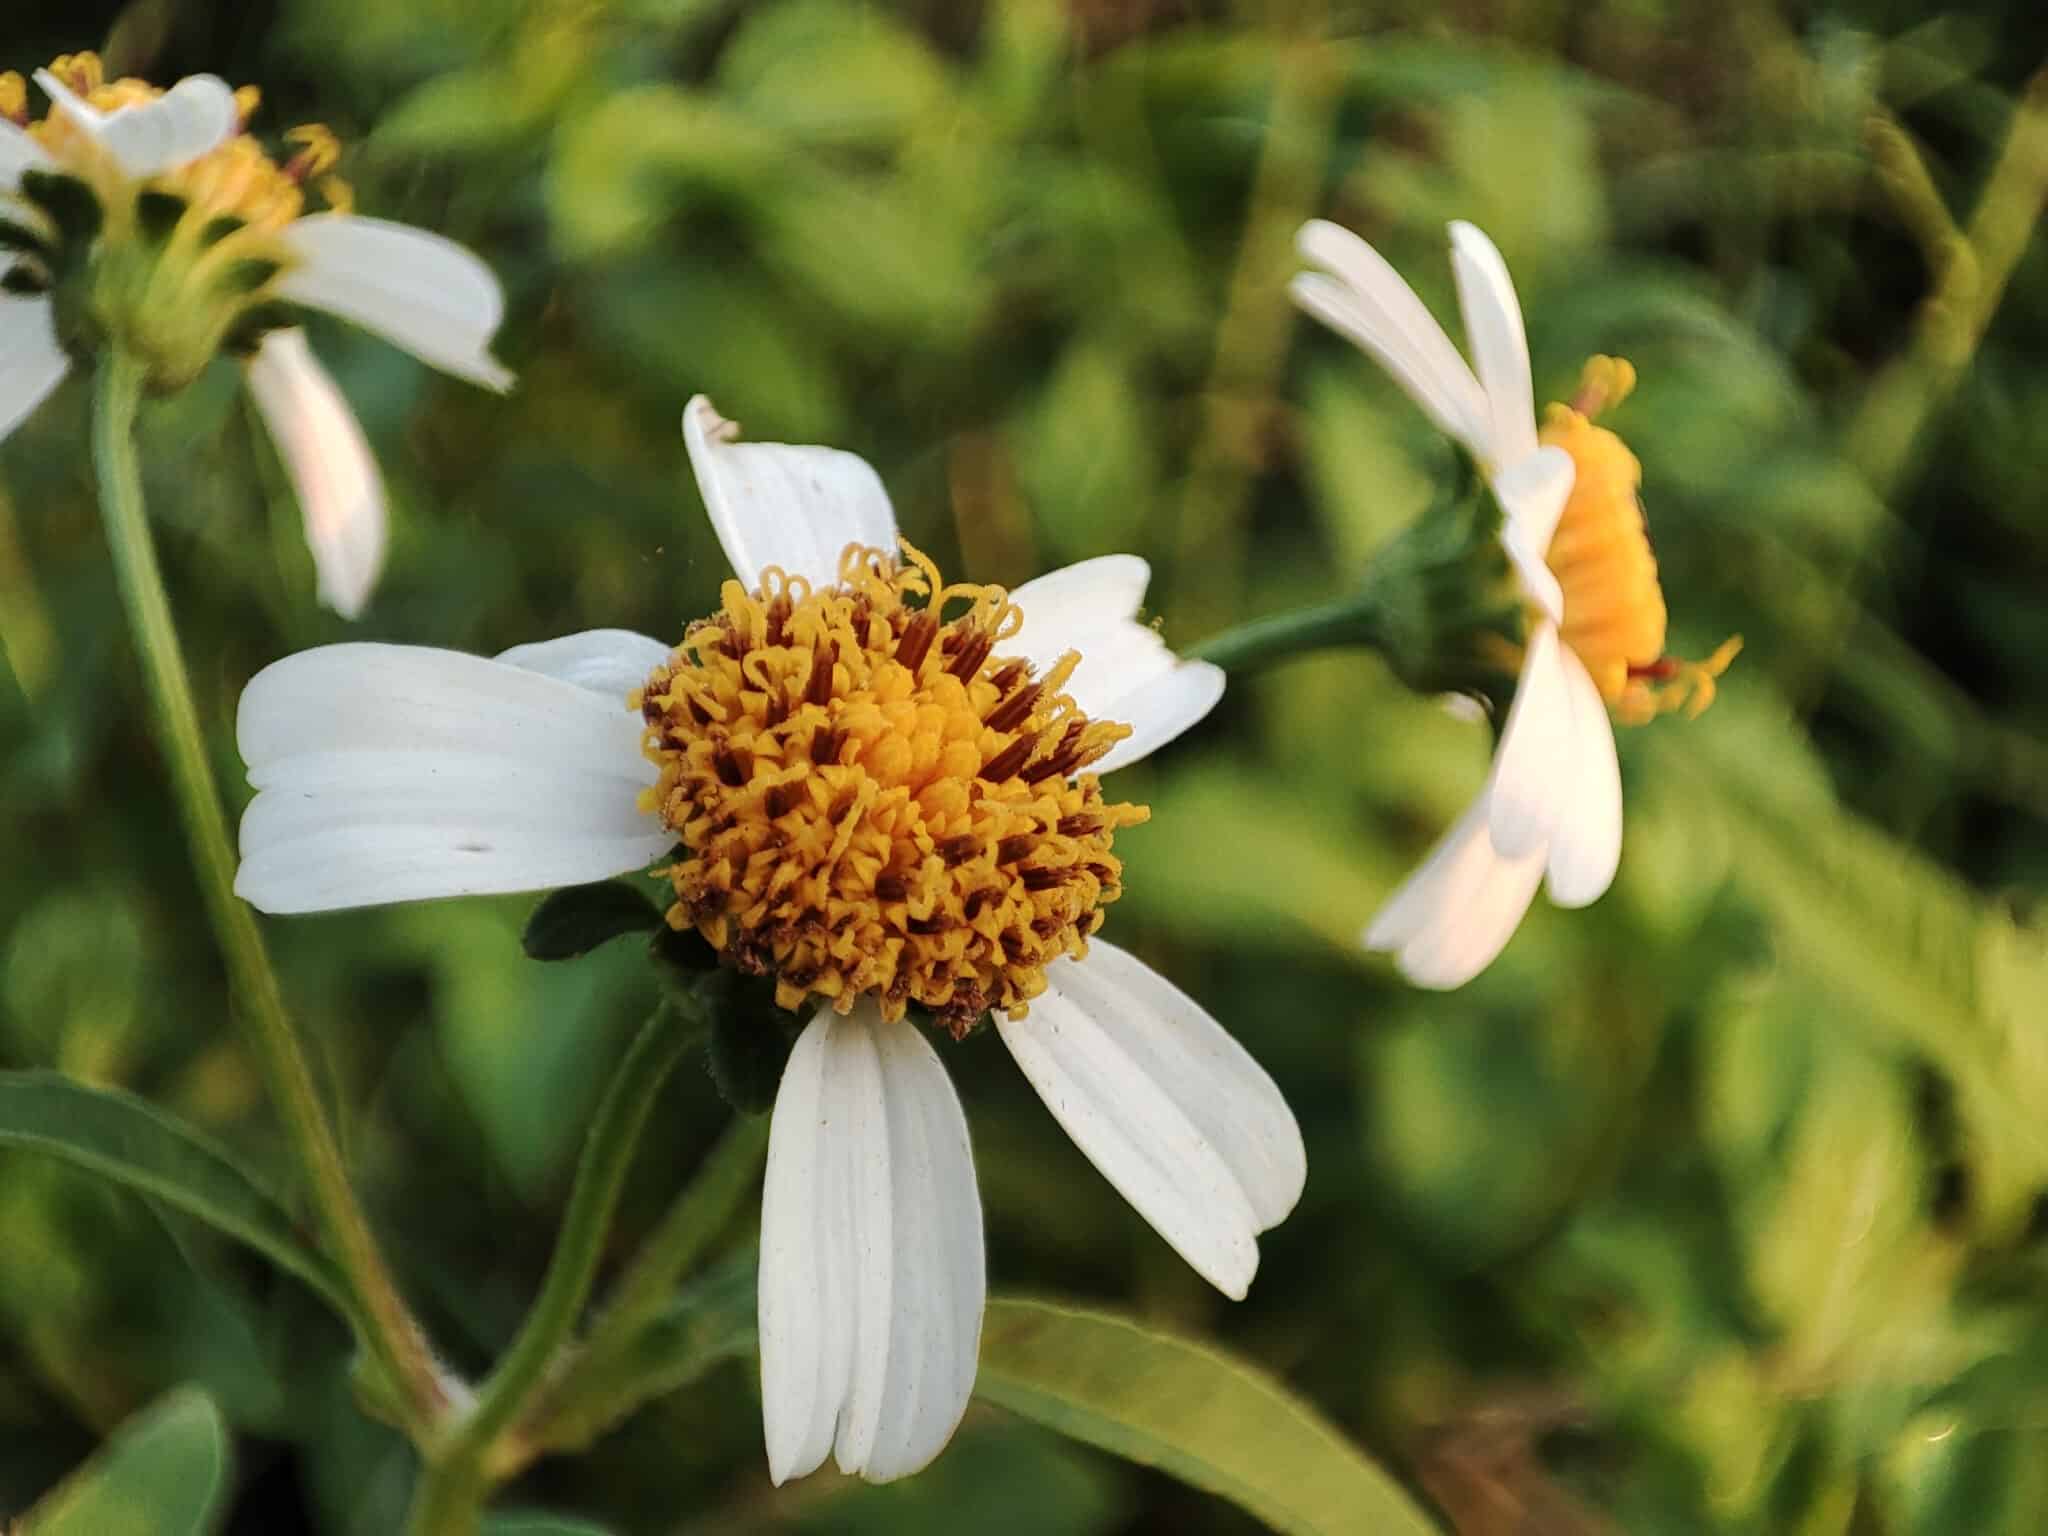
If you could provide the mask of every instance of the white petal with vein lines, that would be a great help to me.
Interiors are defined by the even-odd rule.
[[[820,588],[837,582],[841,554],[850,543],[895,553],[898,533],[889,498],[873,468],[855,454],[823,446],[739,442],[737,425],[721,417],[707,397],[698,395],[687,404],[683,417],[686,447],[709,517],[733,572],[749,590],[758,586],[762,571],[773,565]]]
[[[4,439],[39,407],[70,370],[70,359],[59,344],[54,330],[54,313],[48,298],[0,296],[0,441]]]
[[[503,317],[504,293],[492,272],[477,256],[455,242],[412,226],[350,214],[324,213],[293,220],[279,235],[301,261],[276,279],[277,292],[291,301],[339,316],[381,337],[440,370],[500,392],[510,388],[515,377],[489,354],[489,344]]]
[[[1289,291],[1298,305],[1372,354],[1439,427],[1482,459],[1495,461],[1491,410],[1478,380],[1422,301],[1384,258],[1360,237],[1326,220],[1309,220],[1297,234],[1297,250],[1304,260],[1331,275],[1303,274],[1294,278]]]
[[[286,329],[268,334],[246,369],[247,384],[295,488],[315,565],[319,598],[346,619],[358,617],[382,569],[387,541],[387,508],[377,465],[354,414],[331,377],[313,355],[302,330]]]
[[[1219,1148],[1173,1099],[1173,1080],[1156,1080],[1084,1002],[1060,991],[1048,976],[1048,989],[1033,1001],[1027,1018],[1013,1021],[998,1011],[996,1025],[1012,1056],[1059,1123],[1098,1170],[1195,1271],[1233,1300],[1244,1297],[1257,1266],[1260,1222],[1246,1192]]]
[[[1569,789],[1577,758],[1577,726],[1556,627],[1541,621],[1533,627],[1510,709],[1501,735],[1489,781],[1490,833],[1493,849],[1512,860],[1545,849]]]
[[[982,1228],[965,1122],[952,1087],[928,1042],[908,1022],[885,1023],[871,1000],[843,1018],[822,1008],[806,1026],[785,1069],[773,1112],[763,1208],[758,1306],[765,1438],[774,1482],[806,1474],[832,1452],[842,1470],[882,1482],[920,1469],[944,1447],[964,1411],[974,1376],[985,1291]]]
[[[105,149],[125,174],[138,179],[176,168],[207,153],[233,137],[239,129],[239,112],[232,89],[215,76],[205,75],[183,78],[161,96],[103,113],[85,101],[48,70],[39,70],[34,77],[56,105],[75,125]]]
[[[1009,595],[1024,618],[1019,632],[999,643],[999,653],[1027,658],[1041,675],[1070,650],[1082,658],[1065,687],[1086,716],[1132,725],[1132,733],[1090,771],[1104,774],[1142,759],[1201,720],[1221,698],[1225,678],[1211,663],[1178,659],[1152,626],[1137,620],[1150,574],[1146,561],[1134,555],[1110,555],[1082,561],[1025,582]]]
[[[1547,871],[1547,891],[1552,902],[1565,907],[1584,907],[1606,892],[1618,867],[1623,833],[1622,791],[1612,725],[1604,700],[1577,655],[1565,646],[1562,657],[1574,714],[1577,760],[1551,840]]]
[[[497,661],[551,676],[619,701],[622,708],[627,695],[642,685],[670,657],[670,647],[657,640],[627,630],[603,629],[576,633],[550,641],[525,644],[499,653]]]
[[[1084,959],[1062,958],[1047,970],[1048,985],[1088,1014],[1151,1080],[1166,1086],[1170,1097],[1220,1155],[1245,1193],[1261,1230],[1278,1225],[1296,1206],[1306,1179],[1306,1156],[1298,1124],[1275,1083],[1244,1046],[1191,997],[1138,958],[1096,937]]]
[[[1494,469],[1515,465],[1537,447],[1530,362],[1521,311],[1506,265],[1491,240],[1471,224],[1457,220],[1450,225],[1453,265],[1469,347],[1490,414]]]
[[[1366,949],[1393,952],[1404,975],[1416,985],[1438,989],[1460,987],[1493,961],[1511,938],[1534,895],[1544,869],[1542,852],[1507,860],[1495,851],[1488,835],[1489,797],[1483,791],[1381,910],[1362,938]]]
[[[638,794],[656,775],[639,751],[640,721],[617,701],[551,677],[461,653],[375,644],[351,644],[306,651],[267,667],[244,689],[237,734],[257,795],[244,815],[236,890],[260,909],[276,913],[317,911],[447,896],[524,891],[595,880],[645,867],[673,844],[672,834],[637,807]]]

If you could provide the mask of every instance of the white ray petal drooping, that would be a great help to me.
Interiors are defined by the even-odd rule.
[[[1621,783],[1609,711],[1634,724],[1671,709],[1702,710],[1740,641],[1727,642],[1702,664],[1665,655],[1666,610],[1639,494],[1642,468],[1614,434],[1590,419],[1627,397],[1636,377],[1628,363],[1599,355],[1589,362],[1571,403],[1550,405],[1538,430],[1523,314],[1506,263],[1483,231],[1461,221],[1449,227],[1452,266],[1475,377],[1398,274],[1360,239],[1319,220],[1301,230],[1300,253],[1315,270],[1297,276],[1293,292],[1302,308],[1373,355],[1440,427],[1476,457],[1501,511],[1499,540],[1520,591],[1522,652],[1512,700],[1485,790],[1365,930],[1366,947],[1394,952],[1404,973],[1419,985],[1451,988],[1473,977],[1500,953],[1544,879],[1558,906],[1585,906],[1605,892],[1617,869],[1622,839]],[[1506,656],[1514,637],[1495,632],[1487,643]]]
[[[338,387],[313,355],[302,331],[295,328],[273,332],[263,340],[246,371],[249,389],[294,486],[314,562],[320,599],[346,619],[359,616],[382,569],[388,538],[387,510],[380,474],[363,432]]]
[[[953,1089],[929,1042],[908,1022],[890,1023],[871,1004],[845,1017],[821,1009],[797,1039],[776,1097],[764,1191],[758,1304],[764,1425],[772,1479],[777,1483],[810,1472],[832,1453],[842,1471],[884,1482],[919,1470],[943,1448],[964,1412],[974,1381],[985,1292],[982,1222],[965,1120]]]
[[[1098,941],[1085,958],[1063,962],[1049,973],[1047,990],[1024,1020],[997,1019],[1003,1042],[1057,1120],[1103,1175],[1192,1267],[1225,1294],[1241,1300],[1258,1265],[1257,1234],[1292,1210],[1305,1176],[1305,1158],[1294,1119],[1266,1074],[1199,1006],[1130,956]]]
[[[504,296],[492,272],[466,248],[431,232],[392,222],[339,212],[304,216],[285,227],[280,237],[297,260],[276,282],[284,299],[345,318],[444,372],[500,392],[510,389],[514,376],[489,354],[489,344],[503,318]]]
[[[698,395],[687,404],[682,418],[686,447],[706,511],[733,572],[747,588],[760,585],[764,571],[775,569],[823,588],[839,579],[841,555],[851,546],[894,552],[898,534],[891,502],[874,469],[857,455],[826,446],[740,442],[738,426],[720,415],[707,397]]]

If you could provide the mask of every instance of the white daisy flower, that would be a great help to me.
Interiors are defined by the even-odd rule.
[[[1365,930],[1366,947],[1395,953],[1403,973],[1419,985],[1452,989],[1480,973],[1505,947],[1542,882],[1558,906],[1581,907],[1603,895],[1617,869],[1622,837],[1621,785],[1609,709],[1631,724],[1670,708],[1704,709],[1738,641],[1698,665],[1665,656],[1666,609],[1639,499],[1640,465],[1618,438],[1589,419],[1630,392],[1635,373],[1624,361],[1595,357],[1571,405],[1551,405],[1539,433],[1523,319],[1505,264],[1491,240],[1469,223],[1450,225],[1453,268],[1473,364],[1469,366],[1414,292],[1371,246],[1335,224],[1311,220],[1298,235],[1297,249],[1315,270],[1296,275],[1290,290],[1298,305],[1375,357],[1441,429],[1470,451],[1502,509],[1501,541],[1522,589],[1529,620],[1518,680],[1489,777],[1479,797]]]
[[[73,352],[89,353],[104,342],[103,328],[150,365],[156,387],[181,386],[222,349],[245,355],[251,392],[296,487],[323,602],[348,618],[359,614],[381,570],[387,535],[386,503],[377,467],[351,410],[293,322],[297,309],[322,309],[370,330],[441,370],[497,391],[513,378],[487,351],[503,313],[503,294],[488,268],[462,247],[423,230],[352,214],[346,188],[329,175],[338,148],[322,128],[293,130],[294,153],[279,165],[243,130],[256,93],[236,93],[214,76],[187,77],[165,92],[133,79],[105,81],[98,58],[81,53],[36,74],[53,107],[45,121],[30,122],[19,76],[0,77],[0,259],[12,257],[0,303],[0,439],[29,415],[71,369]],[[322,192],[330,212],[305,213],[307,185]]]
[[[962,1109],[934,1049],[907,1014],[914,1003],[957,1036],[992,1010],[1001,1040],[1078,1147],[1193,1268],[1232,1298],[1244,1295],[1258,1262],[1257,1235],[1290,1212],[1306,1176],[1300,1131],[1267,1073],[1199,1005],[1134,957],[1093,936],[1122,885],[1112,838],[1147,812],[1106,798],[1099,775],[1170,742],[1214,707],[1224,680],[1213,665],[1177,659],[1138,614],[1149,572],[1134,556],[1091,559],[1015,589],[942,584],[930,561],[899,541],[890,501],[870,465],[829,447],[745,444],[701,396],[685,411],[685,434],[703,498],[733,571],[719,609],[673,647],[624,631],[595,631],[483,657],[401,646],[350,643],[292,656],[262,671],[242,696],[238,737],[257,794],[243,820],[240,894],[271,913],[543,888],[636,871],[670,855],[671,924],[695,929],[732,964],[775,978],[781,1004],[812,1009],[785,1069],[773,1110],[762,1216],[759,1312],[765,1439],[775,1481],[807,1474],[832,1453],[843,1470],[884,1481],[922,1468],[951,1437],[973,1386],[985,1289],[981,1216]]]

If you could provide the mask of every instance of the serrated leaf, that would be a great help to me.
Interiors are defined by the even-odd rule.
[[[47,1072],[0,1073],[0,1146],[48,1155],[109,1179],[155,1201],[191,1215],[251,1247],[307,1283],[347,1318],[355,1312],[344,1280],[329,1261],[303,1243],[283,1203],[224,1149],[154,1106],[118,1090],[94,1088]]]
[[[1232,1500],[1280,1532],[1319,1536],[1370,1531],[1377,1536],[1429,1536],[1437,1529],[1393,1479],[1366,1459],[1335,1427],[1273,1378],[1206,1345],[1147,1329],[1120,1317],[1033,1300],[991,1299],[984,1320],[976,1395],[1070,1436]]]
[[[529,959],[552,961],[579,958],[613,939],[629,934],[653,932],[663,924],[663,914],[643,891],[618,879],[553,890],[539,903],[525,925],[521,942]]]
[[[197,1388],[179,1388],[124,1424],[90,1460],[29,1512],[21,1527],[22,1536],[200,1536],[215,1529],[225,1507],[229,1450],[226,1427],[214,1403]]]

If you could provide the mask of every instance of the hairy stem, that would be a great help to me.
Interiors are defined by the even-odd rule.
[[[227,962],[243,1027],[309,1187],[322,1239],[345,1273],[358,1307],[355,1323],[364,1346],[387,1379],[408,1432],[421,1439],[445,1406],[445,1394],[424,1339],[398,1293],[355,1195],[253,914],[233,892],[236,860],[147,521],[133,434],[144,381],[143,365],[117,349],[105,354],[96,378],[93,451],[101,508],[125,608],[143,671],[208,915]]]
[[[1236,676],[1309,652],[1332,648],[1370,646],[1376,643],[1372,606],[1352,597],[1254,619],[1214,635],[1184,649],[1183,656],[1208,660]]]

